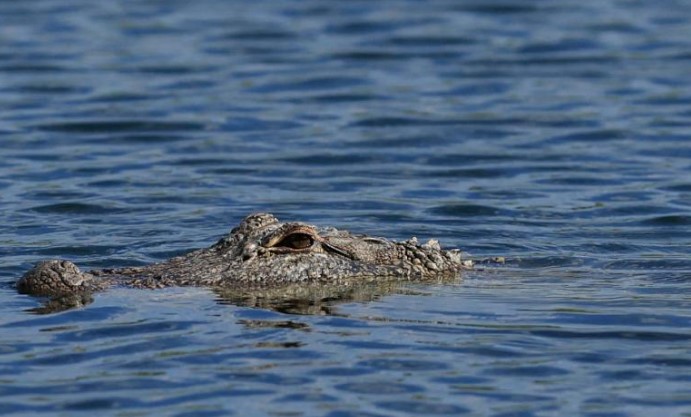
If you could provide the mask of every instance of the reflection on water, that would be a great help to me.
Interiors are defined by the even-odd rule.
[[[0,252],[2,256],[0,292],[0,414],[9,416],[71,414],[185,416],[268,415],[489,415],[680,416],[689,413],[689,319],[691,176],[689,136],[690,6],[683,2],[563,1],[300,2],[100,2],[0,2]],[[263,294],[219,294],[196,288],[144,291],[116,289],[79,302],[88,306],[49,315],[27,314],[37,300],[16,293],[10,284],[40,258],[61,257],[91,268],[146,264],[210,244],[250,211],[270,211],[287,220],[298,219],[396,239],[437,238],[478,258],[505,256],[509,263],[479,268],[452,282],[316,291],[284,298]]]
[[[415,294],[408,283],[400,281],[394,281],[384,276],[379,282],[375,276],[372,281],[364,282],[352,282],[348,284],[303,284],[297,285],[293,284],[270,288],[212,288],[219,303],[244,307],[268,309],[287,314],[315,315],[334,314],[334,307],[339,304],[354,302],[363,303],[377,300],[384,296],[394,294]],[[94,302],[96,294],[86,293],[42,298],[39,306],[31,308],[26,311],[38,314],[51,314],[84,307]],[[461,279],[460,273],[458,277],[435,278],[420,283],[424,284],[458,283]]]

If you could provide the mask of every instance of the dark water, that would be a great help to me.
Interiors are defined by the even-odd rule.
[[[521,0],[332,2],[314,1],[54,1],[0,2],[0,279],[0,414],[12,416],[57,415],[142,416],[407,416],[430,415],[513,416],[690,416],[691,408],[691,4],[683,1],[537,1]],[[443,285],[419,284],[345,303],[330,303],[303,311],[280,311],[232,304],[203,289],[117,290],[97,295],[90,306],[53,315],[32,315],[37,299],[17,294],[10,284],[40,258],[69,258],[85,268],[148,263],[212,243],[248,212],[267,210],[280,216],[395,238],[435,237],[476,257],[505,256],[509,263],[469,273],[457,282]]]

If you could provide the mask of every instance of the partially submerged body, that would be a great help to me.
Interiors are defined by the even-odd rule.
[[[417,281],[458,276],[461,270],[472,267],[472,261],[463,261],[459,250],[442,250],[438,242],[433,240],[421,245],[415,238],[402,242],[354,234],[332,228],[320,228],[300,222],[281,223],[272,214],[261,213],[248,216],[226,236],[210,247],[194,251],[162,262],[144,266],[93,270],[82,273],[73,262],[62,260],[41,261],[17,282],[17,289],[23,293],[54,298],[77,295],[87,295],[116,285],[151,289],[173,286],[205,286],[224,289],[261,292],[286,287],[323,285],[346,286],[369,282],[392,281]]]

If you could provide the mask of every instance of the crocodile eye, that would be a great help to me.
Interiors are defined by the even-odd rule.
[[[307,249],[311,247],[314,243],[314,239],[311,235],[304,233],[293,233],[286,236],[273,247],[281,247],[299,250],[303,249]]]

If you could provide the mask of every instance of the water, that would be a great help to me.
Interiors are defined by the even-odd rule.
[[[77,415],[200,416],[253,415],[334,417],[440,415],[501,416],[691,416],[691,122],[691,5],[682,1],[532,1],[226,2],[46,1],[0,2],[0,278],[0,414],[11,416]],[[17,293],[10,284],[40,258],[65,257],[86,268],[147,263],[210,244],[251,211],[270,211],[279,216],[394,238],[439,238],[445,246],[460,247],[475,257],[506,256],[508,263],[472,271],[455,283],[414,285],[316,305],[259,306],[228,300],[206,289],[116,290],[97,295],[89,306],[52,315],[33,314],[40,301]]]

